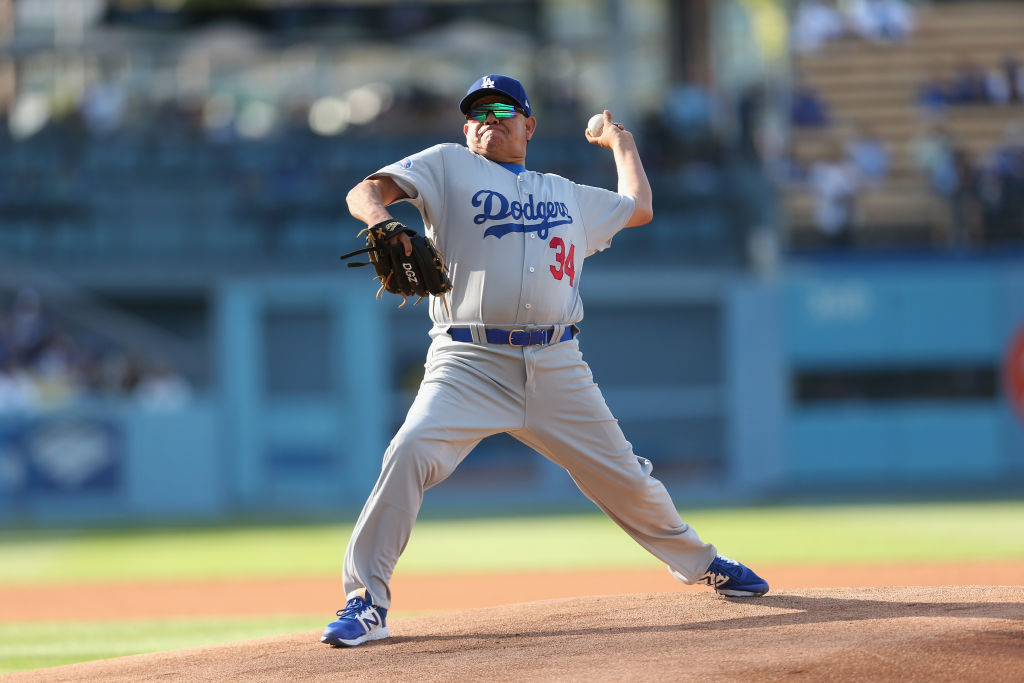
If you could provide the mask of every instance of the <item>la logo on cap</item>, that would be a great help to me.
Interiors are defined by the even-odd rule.
[[[493,88],[495,85],[492,79],[488,77],[484,77],[481,86],[483,88]]]

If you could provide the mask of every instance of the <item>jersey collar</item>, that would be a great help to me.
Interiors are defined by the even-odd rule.
[[[494,162],[516,175],[518,175],[526,170],[525,166],[521,164],[498,162]]]

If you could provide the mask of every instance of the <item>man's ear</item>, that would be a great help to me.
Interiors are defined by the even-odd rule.
[[[463,130],[464,136],[468,134],[469,126],[468,122],[464,124],[464,126]]]
[[[530,117],[525,120],[525,124],[526,138],[528,140],[532,137],[536,129],[537,121],[535,117]]]

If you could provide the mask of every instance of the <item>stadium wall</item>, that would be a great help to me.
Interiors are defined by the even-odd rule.
[[[1024,481],[1024,423],[1018,383],[1024,367],[1024,272],[1018,261],[949,260],[889,262],[828,261],[792,266],[775,279],[681,273],[654,275],[596,264],[584,285],[587,313],[580,342],[624,431],[683,505],[726,499],[738,502],[827,490],[848,493],[1018,490]],[[427,339],[423,311],[394,310],[330,276],[231,278],[214,293],[216,383],[209,393],[181,409],[157,412],[124,402],[92,404],[54,413],[0,417],[0,523],[148,521],[356,511],[373,483],[384,447],[414,396]],[[429,497],[450,505],[485,502],[499,508],[584,504],[565,473],[506,437],[485,440],[452,478]]]

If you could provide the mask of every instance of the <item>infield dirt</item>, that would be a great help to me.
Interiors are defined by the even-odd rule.
[[[386,681],[589,681],[782,680],[1019,681],[1024,670],[1024,587],[963,586],[959,587],[877,587],[780,590],[759,599],[731,599],[694,591],[566,598],[391,620],[392,638],[351,649],[332,649],[317,642],[319,630],[230,644],[105,660],[10,675],[9,681],[141,681],[172,680],[207,681],[359,680]]]

